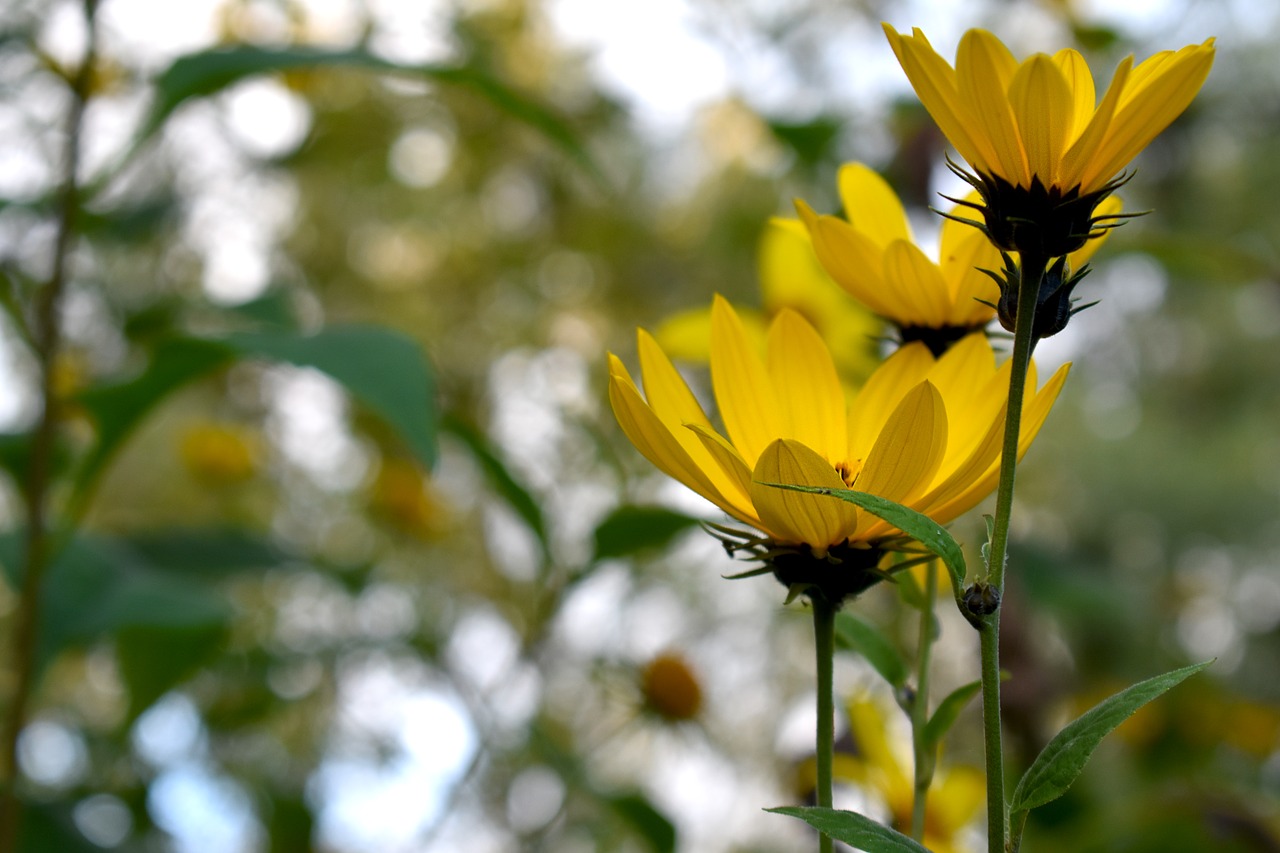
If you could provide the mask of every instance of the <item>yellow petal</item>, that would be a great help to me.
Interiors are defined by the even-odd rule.
[[[807,544],[820,551],[845,540],[856,526],[857,512],[853,505],[832,497],[793,491],[763,484],[780,483],[842,489],[845,485],[833,466],[812,450],[797,441],[780,439],[770,444],[761,455],[753,473],[751,496],[760,518],[766,529],[782,542]]]
[[[1085,128],[1067,150],[1059,176],[1060,186],[1070,189],[1080,184],[1082,193],[1097,188],[1090,184],[1082,184],[1082,177],[1106,135],[1132,68],[1132,56],[1125,58],[1119,65],[1106,92]]]
[[[995,157],[990,144],[977,125],[969,107],[960,95],[955,71],[942,57],[937,54],[919,29],[915,29],[910,37],[900,35],[888,24],[882,25],[893,51],[922,103],[941,131],[964,159],[980,172],[991,175],[994,171]]]
[[[649,407],[686,452],[693,463],[711,482],[719,493],[734,506],[743,507],[751,505],[745,489],[731,479],[724,477],[701,441],[682,426],[693,425],[712,431],[712,425],[687,385],[653,338],[643,330],[638,330],[638,346],[645,392]]]
[[[885,316],[903,325],[937,327],[947,325],[950,303],[949,289],[938,267],[914,244],[899,240],[889,246],[884,255],[884,277],[887,287],[886,297],[893,297],[894,312]]]
[[[695,464],[676,438],[644,401],[622,362],[610,353],[610,401],[617,420],[632,444],[659,469],[728,512],[732,512],[731,505],[714,485],[708,475]]]
[[[947,443],[947,415],[941,395],[932,383],[926,381],[919,384],[906,394],[885,425],[855,482],[854,488],[884,497],[895,502],[904,503],[925,490],[944,455]]]
[[[890,316],[893,303],[885,300],[882,274],[882,252],[870,239],[839,218],[827,215],[819,216],[803,200],[796,200],[796,208],[812,239],[814,249],[822,265],[834,280],[851,295],[874,312],[883,316]]]
[[[950,470],[966,455],[985,432],[1007,397],[1007,381],[1003,385],[990,381],[996,373],[994,351],[986,335],[979,332],[968,335],[952,346],[935,364],[928,374],[928,380],[937,387],[946,407],[948,423],[948,450],[941,466],[942,470]]]
[[[736,450],[718,433],[697,425],[689,424],[686,428],[701,441],[723,476],[734,483],[734,494],[743,496],[744,504],[737,508],[739,512],[733,514],[755,527],[763,529],[750,498],[752,473]]]
[[[844,461],[847,454],[847,405],[842,386],[833,361],[822,339],[809,323],[794,311],[787,309],[779,313],[769,330],[767,366],[786,429],[779,437],[794,438],[822,455],[832,464]]]
[[[1068,135],[1068,145],[1074,142],[1084,130],[1092,116],[1096,105],[1096,93],[1092,75],[1084,58],[1079,52],[1068,47],[1057,52],[1053,57],[1069,86],[1073,97],[1072,121]]]
[[[1074,100],[1068,82],[1052,59],[1044,54],[1036,54],[1021,64],[1013,78],[1009,93],[1031,175],[1040,177],[1043,184],[1050,186],[1055,180],[1073,121]]]
[[[887,181],[875,171],[860,163],[848,163],[841,167],[838,174],[838,185],[847,220],[856,230],[865,235],[882,250],[895,240],[911,241],[912,237],[905,211],[899,198]]]
[[[1006,47],[990,33],[979,29],[971,29],[962,37],[957,53],[956,74],[960,96],[969,106],[978,124],[986,133],[991,145],[997,174],[1014,184],[1026,187],[1030,185],[1025,158],[1008,95],[1017,63]]]
[[[888,729],[884,715],[871,700],[857,699],[847,703],[846,710],[852,735],[859,754],[867,765],[888,775],[890,784],[894,787],[907,784],[906,770],[888,740]]]
[[[741,322],[730,304],[718,295],[714,299],[712,313],[711,375],[717,404],[729,438],[749,465],[753,466],[760,453],[768,443],[782,434],[783,425],[779,415],[779,406],[763,362],[752,347]]]
[[[1131,84],[1137,91],[1120,104],[1109,126],[1109,131],[1091,163],[1082,176],[1084,185],[1101,185],[1121,170],[1162,131],[1187,108],[1207,78],[1215,57],[1211,39],[1203,45],[1186,47],[1161,62],[1158,68],[1143,74],[1142,65],[1134,71],[1134,78],[1143,78]]]
[[[908,391],[924,379],[936,361],[923,343],[917,342],[899,347],[871,376],[852,402],[849,419],[850,451],[853,460],[860,461],[867,458],[885,423]]]

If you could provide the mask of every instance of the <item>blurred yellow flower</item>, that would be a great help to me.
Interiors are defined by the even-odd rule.
[[[641,688],[645,708],[668,722],[678,722],[694,719],[702,708],[702,691],[698,679],[684,658],[672,652],[664,652],[651,659],[641,671]]]
[[[610,400],[617,419],[631,442],[658,468],[779,544],[805,547],[815,557],[825,557],[832,547],[873,548],[902,534],[871,514],[833,497],[770,487],[768,483],[856,489],[902,503],[944,524],[975,505],[996,486],[1008,377],[1008,364],[998,369],[989,341],[981,334],[970,335],[938,359],[920,342],[903,346],[876,370],[850,405],[829,351],[815,329],[794,310],[782,310],[769,325],[765,359],[759,356],[734,308],[719,296],[712,307],[710,366],[715,397],[728,438],[717,432],[687,385],[654,339],[641,329],[637,336],[646,400],[619,358],[610,354]],[[1065,366],[1025,403],[1020,451],[1027,449],[1043,422],[1068,372]]]
[[[972,28],[961,39],[954,68],[934,50],[919,28],[906,37],[885,23],[888,40],[917,95],[949,141],[976,172],[976,177],[956,170],[982,194],[985,227],[992,242],[1002,248],[1058,258],[1080,248],[1092,233],[1116,220],[1094,215],[1096,206],[1123,181],[1114,177],[1189,105],[1207,77],[1214,58],[1214,40],[1155,55],[1134,67],[1132,55],[1122,61],[1100,102],[1096,98],[1094,80],[1081,54],[1066,48],[1051,56],[1040,52],[1020,62],[991,32]]]
[[[995,281],[981,270],[1000,270],[1003,266],[1001,254],[980,230],[955,219],[945,219],[941,231],[940,260],[935,263],[915,244],[904,208],[891,186],[879,174],[861,163],[848,163],[839,170],[838,183],[846,218],[817,214],[802,199],[795,202],[822,266],[841,287],[873,312],[898,327],[903,341],[923,340],[937,355],[968,333],[982,328],[993,318],[1000,291]],[[1069,257],[1069,265],[1075,270],[1084,265],[1101,244],[1105,231]],[[1108,215],[1120,212],[1120,200],[1111,197],[1098,210]]]
[[[182,436],[179,451],[184,466],[198,481],[211,486],[235,485],[249,480],[256,474],[258,466],[257,436],[243,426],[228,423],[206,422],[190,426]]]
[[[398,459],[383,459],[370,492],[369,505],[374,514],[391,526],[403,533],[425,540],[438,538],[449,528],[451,513],[448,503],[414,462]]]
[[[1103,188],[1146,146],[1188,107],[1207,77],[1214,58],[1214,40],[1155,55],[1134,67],[1132,55],[1121,62],[1100,102],[1096,101],[1094,80],[1084,58],[1075,50],[1063,49],[1051,56],[1039,52],[1019,63],[1005,45],[987,30],[971,29],[961,39],[954,68],[935,51],[919,28],[906,37],[887,24],[883,26],[894,52],[926,109],[961,156],[983,177],[1000,179],[1013,186],[1029,190],[1035,181],[1049,188],[1088,194]]]
[[[809,320],[824,339],[843,377],[852,381],[860,381],[870,374],[878,361],[876,342],[882,331],[881,323],[839,289],[820,263],[808,234],[799,220],[774,218],[765,226],[758,247],[758,267],[763,313],[740,307],[738,311],[748,335],[759,352],[763,352],[768,319],[785,309],[795,310]],[[664,351],[673,358],[687,361],[706,362],[709,357],[711,311],[707,308],[698,308],[668,317],[654,331],[654,336]]]
[[[879,796],[890,812],[892,828],[910,835],[914,790],[909,757],[901,756],[889,741],[884,713],[874,701],[863,697],[848,702],[847,711],[856,753],[837,752],[833,765],[834,779],[856,784]],[[962,835],[978,815],[985,798],[984,774],[972,767],[939,767],[935,773],[926,804],[923,844],[933,853],[965,853],[973,848],[963,844]]]

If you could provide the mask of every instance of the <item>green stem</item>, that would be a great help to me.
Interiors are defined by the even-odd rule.
[[[816,744],[816,806],[828,808],[832,806],[834,738],[834,692],[833,679],[834,657],[834,623],[837,608],[821,592],[815,591],[810,594],[813,613],[816,665],[817,703]],[[819,834],[819,853],[832,853],[834,844],[828,835]]]
[[[58,218],[50,277],[36,296],[32,329],[35,354],[41,370],[42,412],[33,434],[24,492],[26,523],[21,585],[10,645],[15,667],[13,686],[0,744],[0,853],[11,853],[16,847],[21,814],[18,796],[17,744],[27,720],[36,678],[36,652],[42,584],[52,553],[49,512],[49,492],[53,456],[59,417],[54,373],[62,342],[59,313],[68,275],[67,267],[80,203],[80,189],[77,182],[82,125],[95,63],[96,32],[94,22],[97,0],[86,0],[84,7],[89,36],[87,50],[73,82],[63,156],[63,183],[58,196]]]
[[[934,776],[936,751],[925,742],[925,731],[928,720],[929,673],[934,632],[934,607],[938,586],[938,567],[935,560],[925,565],[926,573],[925,606],[921,611],[917,650],[916,690],[912,700],[911,715],[914,767],[914,793],[911,826],[912,838],[923,843],[928,794]]]
[[[1023,253],[1021,258],[1020,285],[1016,320],[998,490],[986,582],[995,592],[997,605],[993,612],[981,618],[979,629],[981,648],[981,667],[988,812],[988,853],[1006,853],[1007,821],[1000,712],[999,600],[1003,593],[1024,394],[1033,341],[1033,331],[1039,291],[1048,265],[1048,258]]]

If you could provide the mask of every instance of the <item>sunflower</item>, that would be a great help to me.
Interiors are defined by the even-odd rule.
[[[872,311],[898,327],[902,341],[923,340],[936,355],[967,334],[983,328],[994,317],[1001,292],[995,280],[981,270],[1000,270],[1004,263],[1000,253],[983,234],[954,215],[943,221],[939,261],[935,263],[915,244],[903,205],[889,184],[879,174],[861,163],[848,163],[839,170],[838,184],[846,218],[816,214],[803,200],[795,203],[822,265],[835,281]],[[1081,268],[1098,248],[1105,231],[1069,257],[1068,264],[1073,269]],[[1119,212],[1121,202],[1112,196],[1099,209],[1106,214]]]
[[[610,354],[610,398],[614,413],[628,438],[654,465],[763,535],[764,557],[784,584],[819,582],[793,575],[823,564],[849,585],[836,596],[858,593],[876,581],[879,556],[904,538],[901,532],[874,516],[831,496],[774,488],[777,483],[865,491],[910,507],[944,524],[971,508],[996,486],[1009,374],[1007,364],[997,368],[991,346],[983,334],[969,335],[938,359],[919,341],[900,348],[872,374],[850,405],[831,356],[817,331],[794,310],[782,310],[769,325],[764,360],[759,356],[731,304],[717,296],[712,307],[710,364],[713,389],[726,434],[718,433],[688,387],[654,339],[641,329],[637,341],[646,400],[619,358]],[[1044,421],[1067,373],[1065,365],[1024,405],[1020,452],[1024,452]]]
[[[1111,223],[1095,216],[1095,209],[1123,180],[1115,176],[1189,105],[1207,77],[1214,58],[1214,40],[1156,54],[1135,67],[1132,55],[1121,62],[1101,100],[1096,100],[1094,80],[1081,54],[1068,48],[1051,55],[1039,53],[1019,62],[995,36],[985,30],[971,29],[961,39],[954,68],[934,50],[919,28],[906,37],[887,24],[883,25],[889,42],[918,96],[946,137],[977,174],[966,176],[982,196],[985,227],[991,240],[1001,248],[1059,257],[1080,248],[1092,232]]]

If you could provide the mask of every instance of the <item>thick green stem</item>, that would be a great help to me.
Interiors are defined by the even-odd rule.
[[[979,628],[981,646],[981,663],[988,813],[988,853],[1006,853],[1007,822],[1000,713],[999,604],[1003,591],[1024,394],[1031,352],[1034,344],[1033,331],[1039,291],[1048,265],[1048,258],[1022,253],[1019,292],[997,500],[985,583],[994,591],[996,606],[992,613],[982,616]]]
[[[832,806],[834,738],[834,689],[833,680],[834,658],[834,622],[837,608],[820,591],[810,594],[814,623],[817,697],[816,748],[816,806],[828,808]],[[832,853],[834,844],[828,835],[819,834],[819,853]]]
[[[95,62],[95,30],[93,23],[97,0],[86,0],[84,7],[90,36],[87,50],[72,86],[72,99],[67,121],[63,162],[63,181],[58,200],[58,219],[50,277],[36,296],[32,320],[32,339],[40,368],[42,413],[33,434],[24,491],[26,523],[22,577],[10,646],[15,672],[0,748],[0,853],[11,853],[16,849],[21,812],[18,797],[17,744],[26,722],[36,674],[35,651],[38,631],[42,581],[52,555],[48,499],[53,456],[59,417],[55,378],[56,363],[61,349],[60,307],[68,275],[67,267],[80,203],[80,190],[77,182],[82,124]]]
[[[914,768],[914,790],[911,829],[911,835],[915,840],[923,842],[926,821],[928,792],[933,780],[937,750],[926,743],[925,734],[928,717],[929,674],[935,622],[934,607],[938,586],[938,565],[932,561],[925,565],[926,573],[925,606],[921,609],[917,651],[916,688],[911,707],[911,714]]]

